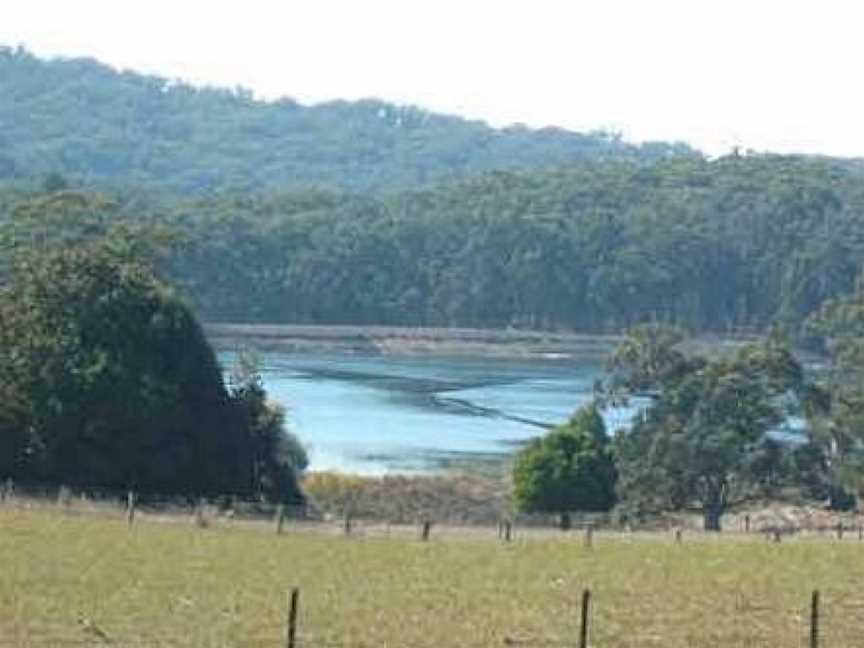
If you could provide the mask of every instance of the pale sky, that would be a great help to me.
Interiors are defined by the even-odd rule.
[[[289,96],[304,103],[371,97],[482,119],[499,126],[519,122],[534,126],[556,125],[576,130],[614,129],[633,140],[684,140],[715,155],[738,145],[759,150],[864,156],[864,2],[833,0],[567,0],[268,0],[0,0],[0,45],[23,45],[43,56],[90,56],[112,65],[194,82],[251,88],[261,98]]]

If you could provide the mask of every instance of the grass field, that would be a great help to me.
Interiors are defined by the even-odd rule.
[[[822,646],[864,646],[864,545],[854,536],[842,541],[813,537],[770,543],[760,536],[730,535],[720,539],[688,534],[679,546],[668,536],[597,534],[593,550],[584,546],[581,534],[519,537],[510,545],[497,542],[493,533],[440,533],[424,544],[410,536],[344,538],[332,533],[292,531],[276,537],[269,525],[198,528],[188,523],[139,522],[130,530],[119,517],[7,508],[0,510],[0,646],[284,646],[288,590],[295,585],[301,588],[299,646],[506,646],[577,645],[579,600],[584,587],[592,588],[594,599],[591,646],[807,646],[810,591],[822,589]]]

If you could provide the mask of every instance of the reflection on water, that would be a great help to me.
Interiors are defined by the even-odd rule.
[[[312,470],[332,469],[369,474],[422,471],[466,464],[479,469],[485,464],[497,463],[519,444],[568,418],[573,411],[590,400],[593,384],[602,372],[595,360],[582,362],[571,359],[504,360],[496,358],[448,358],[424,356],[358,356],[268,352],[260,355],[263,379],[270,396],[287,407],[290,426],[309,450]],[[629,414],[620,411],[609,423],[614,427],[620,425]],[[223,353],[220,358],[228,369],[235,357],[230,353]]]

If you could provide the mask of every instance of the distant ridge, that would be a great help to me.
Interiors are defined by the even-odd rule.
[[[679,156],[700,155],[684,143],[627,144],[616,134],[604,132],[578,133],[556,128],[530,129],[519,125],[497,130],[484,123],[375,100],[338,101],[306,107],[290,99],[267,102],[257,100],[245,89],[201,88],[160,77],[120,71],[91,59],[41,59],[22,48],[0,47],[0,181],[58,173],[88,185],[152,185],[171,191],[193,192],[221,187],[252,190],[318,185],[358,192],[374,192],[420,186],[498,169],[535,169],[588,160],[652,161]]]

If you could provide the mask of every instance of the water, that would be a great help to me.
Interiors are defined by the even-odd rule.
[[[457,357],[302,354],[269,352],[259,355],[265,386],[272,399],[286,406],[289,426],[309,450],[311,470],[336,470],[367,474],[426,471],[454,465],[480,470],[485,463],[497,463],[525,441],[566,420],[576,409],[590,401],[594,382],[603,374],[597,360],[549,359],[514,360]],[[234,356],[227,353],[220,358],[229,369]],[[620,413],[610,422],[613,427],[626,417]]]

